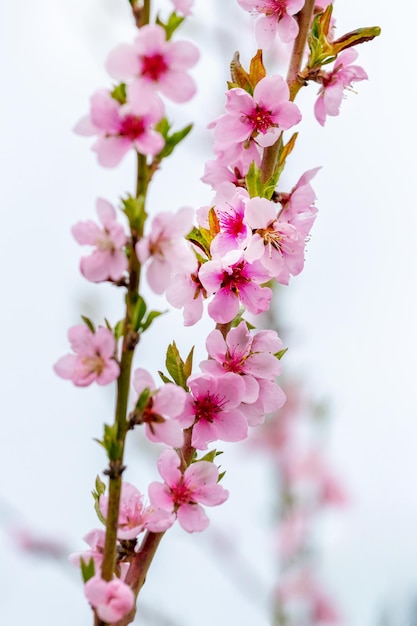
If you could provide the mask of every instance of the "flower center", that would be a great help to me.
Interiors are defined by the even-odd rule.
[[[157,82],[162,75],[167,71],[168,67],[163,55],[156,52],[154,55],[142,57],[142,68],[141,72],[143,76],[145,76],[151,80]]]
[[[98,354],[97,354],[93,356],[85,356],[82,360],[83,364],[89,373],[95,373],[100,376],[104,368],[105,363],[102,357]]]
[[[258,105],[252,110],[252,112],[245,117],[249,120],[253,127],[253,132],[256,132],[264,134],[267,132],[270,127],[274,125],[271,116],[271,112],[263,107]]]
[[[221,288],[225,288],[229,290],[238,295],[239,289],[243,287],[249,283],[250,279],[246,276],[244,274],[245,263],[243,261],[231,267],[231,273],[224,272],[223,280],[221,284]]]
[[[173,499],[174,497],[174,504],[178,507],[184,504],[191,503],[193,502],[192,495],[192,491],[186,482],[182,479],[176,486],[171,488]]]
[[[212,423],[218,413],[222,410],[222,406],[223,402],[216,397],[208,394],[205,396],[199,398],[195,400],[196,413],[196,421],[204,420]]]
[[[119,134],[128,138],[133,141],[139,137],[144,133],[145,127],[144,123],[143,118],[132,115],[126,115],[121,121],[119,130]]]
[[[113,242],[107,230],[103,230],[105,231],[99,235],[96,241],[96,245],[99,250],[104,251],[113,252],[115,251],[115,247]]]

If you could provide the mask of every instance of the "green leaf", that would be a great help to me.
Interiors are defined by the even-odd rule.
[[[158,373],[161,379],[164,383],[173,383],[173,381],[167,377],[164,373],[158,370]]]
[[[125,83],[122,83],[116,86],[115,86],[111,93],[111,97],[121,104],[123,105],[127,102],[126,85]]]
[[[145,388],[141,393],[139,396],[138,401],[137,399],[135,410],[140,413],[144,412],[143,411],[146,407],[152,394],[152,390],[148,388]]]
[[[194,346],[193,346],[190,351],[186,359],[184,366],[184,374],[187,380],[189,376],[190,376],[192,372],[193,358],[194,350]]]
[[[118,427],[117,422],[111,426],[104,423],[104,434],[102,440],[95,439],[95,441],[101,445],[106,451],[110,461],[117,460],[120,458],[122,449],[122,443],[118,439]]]
[[[119,339],[123,336],[124,328],[124,319],[122,319],[117,322],[114,328],[113,333],[116,340],[116,341]]]
[[[195,462],[202,461],[214,462],[215,458],[223,453],[222,451],[218,451],[214,449],[205,454],[202,458],[198,459],[197,458]]]
[[[210,233],[207,229],[193,227],[193,228],[190,232],[186,237],[187,240],[191,242],[198,247],[203,251],[207,258],[211,258],[210,250],[211,238]]]
[[[245,307],[241,307],[238,313],[231,323],[231,327],[233,328],[237,327],[240,323],[243,320],[246,324],[248,329],[251,330],[255,328],[257,328],[249,322],[243,318],[243,316],[246,311]]]
[[[344,35],[332,43],[333,52],[338,54],[342,51],[350,47],[373,40],[376,37],[380,35],[381,31],[381,27],[367,27],[363,28],[359,28]]]
[[[94,561],[92,557],[90,557],[90,559],[87,564],[83,559],[81,556],[80,560],[81,572],[83,580],[84,584],[85,583],[95,575],[95,570]]]
[[[264,187],[262,181],[262,173],[260,168],[253,161],[250,166],[247,174],[245,178],[247,190],[249,194],[250,198],[257,197],[263,197]]]
[[[135,294],[136,301],[134,307],[132,318],[132,327],[136,333],[141,327],[143,318],[144,318],[147,308],[145,301],[140,294]]]
[[[156,23],[165,29],[166,35],[166,40],[170,40],[173,34],[177,29],[181,25],[185,18],[173,12],[169,17],[167,23],[164,23],[157,15]]]
[[[169,373],[176,384],[187,390],[185,371],[184,373],[184,362],[181,357],[177,347],[174,340],[168,347],[166,355],[166,366]]]
[[[150,311],[147,316],[145,320],[140,324],[139,329],[143,332],[147,330],[156,318],[162,315],[167,312],[167,310],[165,311]]]
[[[161,160],[171,155],[174,150],[181,141],[189,134],[193,127],[193,124],[190,124],[180,130],[175,132],[170,135],[168,134],[165,138],[165,146],[157,156],[156,159],[160,161]]]
[[[95,331],[96,332],[95,326],[93,322],[87,317],[85,316],[81,316],[81,317],[83,321],[94,335]]]
[[[136,231],[140,233],[143,232],[143,228],[147,215],[145,209],[145,199],[143,194],[136,198],[129,195],[128,197],[122,200],[123,210],[128,219],[131,229]]]
[[[241,87],[252,95],[253,92],[251,83],[250,76],[240,63],[240,59],[239,52],[236,52],[230,64],[230,68],[232,83],[235,86]]]

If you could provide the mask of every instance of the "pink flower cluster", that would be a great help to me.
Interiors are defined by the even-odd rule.
[[[203,311],[203,299],[212,297],[208,307],[208,314],[216,323],[230,323],[238,313],[240,306],[244,306],[249,312],[255,315],[268,310],[272,294],[271,289],[264,284],[273,279],[287,286],[291,275],[295,276],[303,270],[305,248],[317,211],[314,205],[315,195],[310,183],[319,167],[305,173],[290,192],[278,194],[278,202],[259,197],[249,198],[246,190],[226,181],[218,185],[213,207],[200,209],[198,216],[199,225],[206,230],[210,228],[209,219],[215,216],[217,231],[210,244],[210,255],[192,274],[179,271],[173,278],[166,294],[168,301],[175,307],[184,309],[184,323],[189,326],[199,320]]]
[[[197,63],[199,53],[195,45],[187,41],[168,41],[164,29],[158,25],[146,25],[139,30],[133,44],[120,44],[110,54],[107,61],[107,68],[111,76],[121,83],[114,90],[100,89],[91,96],[90,113],[79,121],[74,131],[82,135],[96,135],[97,139],[92,148],[97,154],[99,163],[105,167],[116,167],[131,148],[144,155],[156,156],[164,147],[164,139],[160,133],[155,130],[155,126],[165,116],[165,108],[159,94],[177,103],[187,102],[194,94],[196,89],[194,81],[187,71]],[[191,3],[180,2],[178,7],[187,14]]]

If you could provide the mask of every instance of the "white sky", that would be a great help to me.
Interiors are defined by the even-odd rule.
[[[347,626],[373,626],[384,606],[403,612],[409,594],[417,592],[417,551],[414,532],[417,525],[417,425],[415,405],[416,341],[416,202],[414,197],[416,126],[416,90],[413,65],[417,9],[411,0],[401,3],[401,8],[376,0],[337,0],[335,13],[341,34],[358,26],[379,24],[384,32],[379,40],[361,47],[358,63],[364,66],[371,80],[357,84],[359,95],[349,94],[339,118],[330,118],[323,130],[313,119],[314,86],[299,98],[304,115],[301,137],[286,174],[290,187],[307,168],[324,166],[314,182],[319,214],[308,249],[305,271],[292,282],[285,295],[284,318],[291,331],[286,367],[304,376],[315,395],[328,399],[333,413],[328,452],[352,493],[352,507],[327,523],[323,538],[324,574],[345,612]],[[107,52],[121,40],[133,37],[127,0],[75,0],[71,3],[41,0],[35,3],[1,3],[2,171],[3,226],[1,248],[3,289],[0,326],[3,330],[2,463],[0,494],[38,530],[60,535],[75,550],[81,549],[81,536],[96,524],[90,493],[95,476],[105,465],[103,454],[91,439],[100,435],[102,421],[110,419],[111,391],[94,388],[79,390],[53,376],[52,364],[68,350],[66,329],[91,309],[116,321],[121,309],[110,286],[88,286],[77,272],[80,251],[68,231],[77,220],[93,218],[95,197],[102,196],[116,204],[118,197],[133,188],[133,158],[116,170],[101,170],[86,140],[72,135],[71,128],[88,109],[88,98],[96,88],[110,84],[103,67]],[[236,47],[248,59],[248,29],[226,35],[234,22],[234,3],[196,1],[196,23],[185,31],[205,47],[199,78],[200,93],[191,107],[173,109],[177,126],[196,119],[196,132],[178,153],[178,161],[168,162],[151,194],[155,210],[174,210],[183,205],[201,206],[211,198],[210,190],[198,183],[209,146],[205,124],[221,112],[228,62]],[[188,535],[175,528],[165,539],[143,594],[148,606],[153,601],[182,626],[194,624],[197,610],[199,625],[234,623],[244,626],[268,626],[262,597],[258,607],[235,589],[225,566],[210,559],[209,537]],[[6,533],[0,534],[0,624],[82,626],[91,622],[81,585],[51,564],[15,554]],[[231,523],[243,553],[254,562],[254,569],[267,584],[271,574],[264,507],[265,469],[248,460],[229,448],[222,459],[232,495],[228,504],[210,513],[215,529]],[[211,327],[182,332],[180,315],[175,312],[161,320],[157,334],[145,336],[140,353],[153,372],[163,364],[163,349],[174,337],[185,351]],[[148,458],[131,462],[129,478],[145,490],[151,470]],[[224,65],[216,64],[217,52],[225,56]]]

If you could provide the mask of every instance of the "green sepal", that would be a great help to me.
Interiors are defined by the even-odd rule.
[[[217,483],[218,483],[222,480],[226,473],[226,471],[222,471],[224,472],[220,472],[218,478]]]
[[[274,354],[275,357],[279,359],[277,360],[281,360],[281,359],[285,354],[288,350],[288,348],[285,348],[281,350]]]
[[[186,383],[187,377],[185,373],[185,364],[181,357],[177,347],[174,340],[167,348],[166,358],[166,362],[165,362],[167,369],[173,380],[177,385],[182,387],[186,390],[188,390]]]
[[[135,410],[135,412],[142,413],[146,407],[152,394],[152,390],[148,388],[145,388],[141,393],[136,403]]]
[[[126,103],[127,101],[126,84],[124,83],[119,83],[121,84],[115,86],[111,93],[111,97],[122,105]]]
[[[102,440],[95,439],[95,441],[101,445],[106,451],[110,461],[118,460],[120,458],[122,451],[122,443],[118,439],[118,427],[117,422],[111,426],[107,424],[104,424],[104,434]]]
[[[255,329],[256,327],[252,324],[243,318],[243,316],[246,311],[245,307],[241,307],[238,313],[232,321],[231,324],[231,328],[235,328],[239,325],[241,321],[245,322],[248,329],[251,330]]]
[[[185,18],[181,16],[174,12],[169,16],[167,23],[164,23],[157,15],[156,23],[164,29],[166,33],[166,41],[170,40],[173,34],[177,28],[181,25]]]
[[[106,525],[106,521],[102,514],[99,506],[99,502],[100,496],[104,494],[106,489],[105,483],[101,480],[99,476],[97,475],[95,483],[95,490],[91,491],[94,499],[94,508],[100,522]]]
[[[81,576],[82,574],[83,582],[85,583],[95,575],[95,567],[93,558],[91,557],[87,564],[86,562],[85,562],[81,556],[80,560]]]
[[[81,318],[86,325],[93,334],[96,332],[96,329],[94,324],[88,317],[81,315]]]
[[[171,155],[178,144],[189,134],[193,127],[193,124],[189,124],[180,130],[169,134],[171,126],[166,118],[164,118],[155,126],[155,130],[161,134],[165,140],[165,144],[161,152],[156,155],[155,160],[159,161]]]
[[[145,199],[143,194],[136,198],[129,195],[126,199],[122,199],[123,208],[122,209],[127,217],[130,225],[131,229],[142,234],[145,221],[147,217],[145,209]]]

